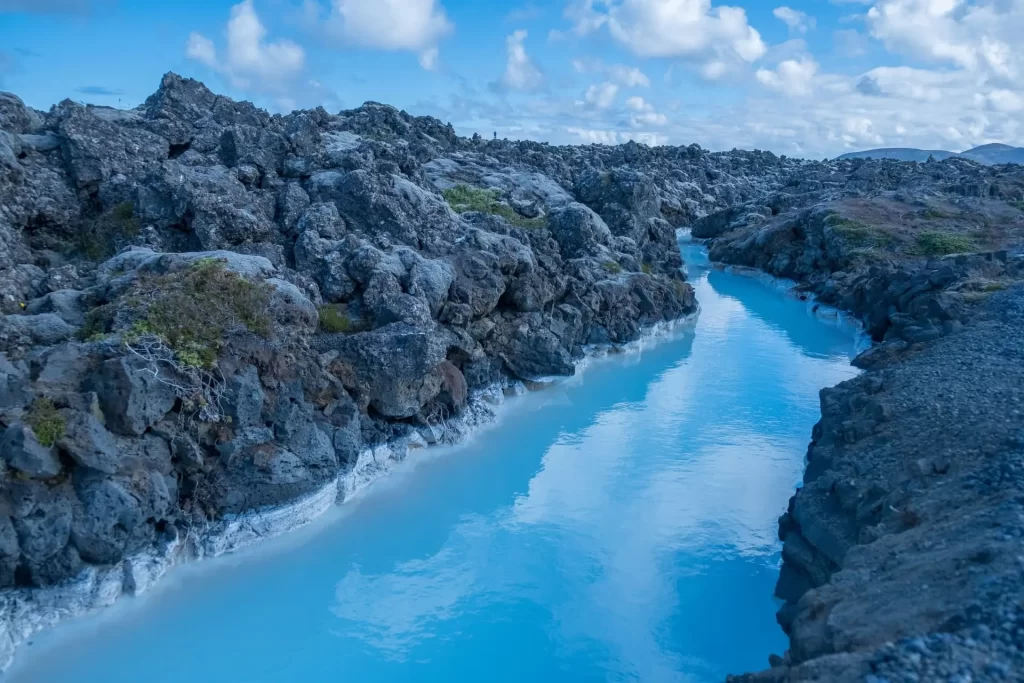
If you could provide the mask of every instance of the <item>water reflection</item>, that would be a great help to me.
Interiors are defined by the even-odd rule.
[[[374,488],[347,517],[300,547],[181,580],[181,586],[140,604],[130,617],[57,639],[62,657],[35,657],[13,680],[95,682],[164,681],[362,681],[704,681],[763,665],[765,653],[785,647],[770,598],[779,559],[774,523],[801,474],[803,449],[817,414],[817,389],[854,374],[847,361],[854,345],[847,332],[808,317],[803,305],[751,280],[702,268],[687,254],[702,312],[695,328],[640,354],[593,365],[583,377],[526,397],[507,412],[501,425],[455,453],[420,460],[413,473],[400,474]]]

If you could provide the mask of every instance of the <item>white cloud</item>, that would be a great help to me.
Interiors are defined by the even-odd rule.
[[[621,65],[614,65],[608,68],[608,76],[624,87],[650,87],[650,80],[641,70],[635,67],[628,67]]]
[[[1024,98],[1021,94],[1006,90],[999,89],[989,93],[986,97],[986,103],[992,109],[998,112],[1010,113],[1024,110]]]
[[[524,42],[528,35],[527,30],[517,30],[506,38],[507,51],[507,60],[506,69],[499,83],[500,87],[507,90],[515,90],[527,92],[539,90],[543,85],[543,75],[530,58],[526,51]]]
[[[418,54],[421,65],[429,71],[437,67],[439,54],[438,43],[453,31],[454,27],[441,4],[435,0],[331,0],[326,12],[317,0],[305,0],[306,22],[330,38],[342,41],[344,44],[393,51],[410,51]]]
[[[584,96],[587,103],[599,109],[607,109],[612,105],[619,89],[618,85],[608,82],[592,85],[588,88]]]
[[[253,8],[252,0],[245,0],[232,7],[225,33],[225,48],[220,55],[213,41],[204,35],[195,32],[191,33],[186,44],[186,56],[225,76],[233,87],[278,95],[280,104],[287,105],[291,100],[290,93],[294,92],[297,80],[304,68],[305,54],[300,46],[289,40],[270,42],[265,41],[267,32]]]
[[[668,124],[668,118],[663,114],[656,111],[654,106],[643,98],[638,96],[634,96],[627,99],[625,103],[627,109],[631,111],[630,120],[630,125],[634,128],[641,128],[653,126],[662,127]]]
[[[786,23],[792,33],[805,33],[816,27],[816,20],[812,17],[805,13],[791,8],[787,6],[782,6],[774,9],[773,14],[776,18]]]
[[[811,84],[818,70],[818,64],[808,56],[798,60],[792,59],[781,62],[775,70],[759,69],[756,73],[756,78],[762,85],[787,95],[794,96],[808,95],[811,91]]]
[[[914,57],[984,72],[1003,79],[1018,79],[1024,69],[1024,54],[1011,46],[1018,45],[1024,30],[1024,0],[879,0],[867,13],[866,20],[872,35],[882,41],[888,49]]]
[[[566,16],[573,24],[573,33],[585,35],[606,27],[613,38],[641,57],[679,57],[700,65],[716,64],[703,70],[704,75],[721,76],[736,65],[752,62],[763,56],[767,49],[758,32],[749,25],[744,9],[727,6],[712,6],[711,0],[577,0],[566,10]]]
[[[625,103],[628,109],[639,112],[643,111],[649,106],[643,98],[638,96],[634,96],[627,99]]]
[[[436,70],[439,60],[439,50],[437,47],[433,47],[421,52],[419,56],[419,63],[425,70],[432,71]]]
[[[576,143],[614,145],[632,141],[654,146],[667,144],[668,138],[662,134],[650,132],[635,132],[574,127],[569,127],[564,130],[572,137]]]

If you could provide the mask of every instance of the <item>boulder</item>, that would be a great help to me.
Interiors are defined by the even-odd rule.
[[[438,366],[445,359],[451,338],[443,329],[432,325],[415,326],[402,322],[397,322],[372,331],[351,335],[330,335],[322,343],[338,351],[338,356],[332,365],[332,370],[346,386],[364,399],[381,415],[392,418],[403,418],[413,416],[429,401],[439,394],[442,378]]]
[[[0,440],[0,457],[8,466],[17,470],[26,476],[37,479],[45,479],[55,477],[60,473],[62,466],[54,448],[41,445],[31,428],[21,423],[14,423],[7,428]]]
[[[116,433],[132,436],[139,436],[165,416],[174,406],[177,399],[173,387],[158,376],[157,372],[170,372],[162,368],[156,371],[144,363],[123,357],[109,360],[100,365],[91,378],[92,390],[96,392],[108,426]]]
[[[82,559],[95,564],[113,564],[123,559],[128,552],[136,547],[153,533],[153,525],[146,520],[158,521],[166,516],[173,500],[163,477],[157,473],[140,472],[130,478],[109,478],[93,472],[76,478],[75,489],[81,508],[80,514],[76,514],[72,525],[71,538]]]
[[[58,443],[59,448],[66,452],[79,466],[108,474],[116,474],[121,468],[123,459],[121,450],[115,437],[100,422],[94,414],[87,412],[67,411],[63,414],[65,418],[65,433]]]
[[[608,226],[594,211],[580,203],[572,203],[551,213],[548,220],[548,228],[558,242],[562,256],[567,259],[602,254],[602,248],[608,244],[612,236]]]
[[[58,556],[69,542],[73,513],[70,491],[64,486],[52,487],[42,482],[21,481],[11,483],[9,491],[13,525],[16,531],[23,564],[28,569],[32,579],[37,584],[50,583],[57,578],[55,569],[63,565],[63,558]]]

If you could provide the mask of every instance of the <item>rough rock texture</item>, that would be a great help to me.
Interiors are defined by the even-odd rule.
[[[775,592],[787,601],[778,618],[792,640],[783,665],[761,675],[736,679],[754,681],[1017,681],[1024,668],[1024,424],[1024,285],[992,296],[965,330],[916,349],[822,394],[822,421],[815,427],[804,483],[780,521],[785,563]]]
[[[855,314],[878,343],[854,361],[866,374],[821,393],[822,419],[813,431],[804,482],[778,523],[784,560],[775,595],[785,601],[777,616],[792,645],[783,657],[772,656],[772,670],[734,679],[753,682],[814,681],[1009,681],[1024,676],[1024,544],[1024,249],[1024,216],[1020,196],[1024,168],[1008,166],[987,170],[955,161],[941,164],[868,164],[804,192],[770,196],[709,215],[693,224],[694,235],[709,239],[710,257],[717,262],[748,267],[797,281],[797,291]]]
[[[586,150],[459,139],[449,126],[374,103],[333,115],[320,109],[279,116],[213,94],[201,84],[169,73],[146,103],[130,112],[63,101],[46,114],[29,109],[14,95],[0,94],[0,377],[0,589],[42,587],[68,582],[90,566],[107,566],[241,514],[273,508],[309,496],[356,467],[361,453],[399,437],[433,443],[458,436],[445,431],[474,393],[513,380],[572,374],[587,345],[635,341],[646,327],[693,313],[697,305],[679,267],[673,226],[718,204],[677,177],[673,189],[694,199],[672,224],[660,208],[667,181],[655,172],[680,158],[695,169],[722,163],[698,149],[663,151],[644,172],[632,167],[652,154],[647,148]],[[451,205],[441,192],[460,182],[489,199],[479,212]],[[773,156],[742,155],[738,175],[759,164],[780,165]]]

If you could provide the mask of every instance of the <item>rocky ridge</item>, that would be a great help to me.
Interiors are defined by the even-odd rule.
[[[61,601],[96,607],[157,579],[168,556],[215,553],[310,517],[415,448],[461,438],[515,382],[572,373],[587,347],[631,343],[647,328],[694,312],[693,292],[682,277],[674,230],[685,226],[711,241],[712,258],[796,279],[807,293],[860,315],[881,344],[859,360],[865,366],[916,369],[903,359],[986,332],[979,321],[1021,274],[1017,245],[1024,214],[1024,176],[1018,167],[987,167],[961,160],[922,164],[863,161],[810,162],[756,152],[710,153],[697,147],[575,146],[459,138],[448,124],[374,103],[332,115],[321,109],[276,116],[214,94],[199,83],[169,73],[146,103],[130,112],[63,102],[44,114],[25,107],[14,95],[0,94],[0,278],[0,430],[0,659],[8,661],[15,644],[61,615]],[[853,638],[804,647],[801,603],[829,582],[846,557],[816,546],[802,555],[798,539],[813,526],[796,509],[782,521],[787,551],[780,591],[790,602],[781,615],[795,645],[774,676],[796,676],[831,653],[866,650]],[[885,408],[854,396],[822,421],[839,420],[851,406],[886,416]],[[944,651],[961,652],[963,642],[943,641]],[[870,538],[857,532],[849,556]],[[940,256],[965,245],[969,255]]]
[[[1024,672],[1024,557],[1020,552],[1024,528],[1024,318],[1024,217],[1020,186],[1024,168],[1008,166],[980,172],[971,183],[963,183],[960,161],[925,164],[883,163],[858,170],[882,179],[865,189],[860,182],[788,199],[786,209],[777,212],[767,200],[755,201],[710,215],[694,223],[694,234],[707,239],[712,260],[795,280],[797,293],[857,315],[877,343],[853,362],[867,372],[821,393],[822,419],[813,431],[803,484],[778,524],[784,560],[775,595],[785,601],[777,616],[792,646],[767,672],[733,678],[749,682],[818,681],[1017,681]]]

